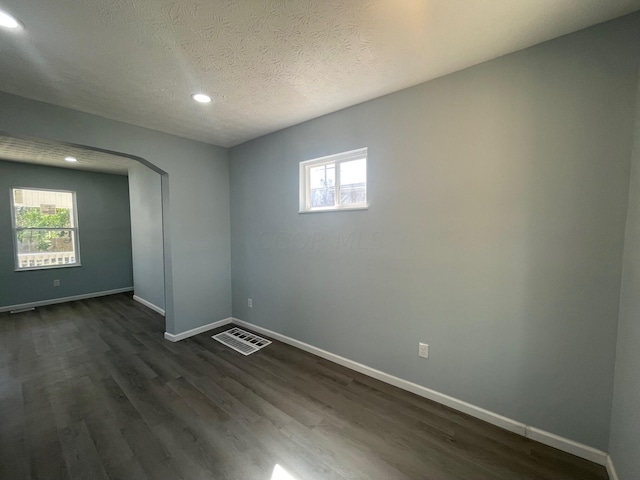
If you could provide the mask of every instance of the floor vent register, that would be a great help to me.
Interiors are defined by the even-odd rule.
[[[244,355],[249,355],[267,346],[272,342],[266,339],[236,327],[227,330],[211,337],[238,352]]]

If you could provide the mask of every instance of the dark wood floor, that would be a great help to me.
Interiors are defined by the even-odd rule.
[[[0,315],[0,479],[197,479],[270,480],[277,463],[299,480],[341,479],[427,479],[440,480],[467,479],[567,479],[584,480],[608,478],[603,468],[495,427],[275,341],[261,351],[246,358],[211,339],[212,331],[175,344],[163,340],[164,319],[124,294],[40,308],[33,312]]]

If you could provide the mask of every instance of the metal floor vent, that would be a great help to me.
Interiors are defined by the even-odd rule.
[[[248,355],[253,353],[268,345],[273,342],[248,332],[236,327],[212,336],[212,338],[220,342],[244,355]]]

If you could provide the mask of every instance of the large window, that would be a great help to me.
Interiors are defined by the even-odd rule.
[[[13,188],[11,196],[16,270],[26,270],[72,266],[80,266],[78,242],[78,231],[75,192],[65,191],[18,188]]]
[[[310,212],[367,208],[367,148],[360,149],[306,161],[300,162],[300,212]]]

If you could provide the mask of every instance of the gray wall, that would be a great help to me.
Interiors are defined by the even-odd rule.
[[[604,450],[608,446],[621,270],[638,59],[639,15],[604,24],[251,141],[231,150],[232,273],[233,315],[381,370],[523,422]],[[368,146],[370,210],[333,213],[298,214],[298,161]],[[416,356],[418,340],[431,344],[431,359]],[[247,298],[253,298],[253,309],[247,308]]]
[[[636,107],[635,139],[633,151],[626,233],[623,260],[622,287],[618,328],[618,336],[611,432],[609,451],[621,480],[629,480],[640,479],[640,84],[639,86]]]
[[[129,181],[132,225],[131,223],[133,263],[134,294],[160,308],[165,309],[164,288],[164,276],[162,216],[161,175],[140,163],[129,170]]]
[[[130,287],[132,286],[132,264],[128,185],[127,176],[103,174],[0,161],[0,273],[0,307]],[[31,271],[14,272],[14,250],[10,200],[12,187],[29,187],[76,191],[81,260],[82,266]],[[53,287],[53,279],[60,279],[60,287]]]
[[[230,274],[229,178],[228,151],[222,148],[40,102],[34,101],[0,92],[0,132],[49,139],[100,148],[144,158],[168,174],[163,185],[164,221],[169,234],[165,241],[165,263],[170,272],[165,278],[166,288],[167,331],[171,333],[181,332],[228,317],[231,313]]]

